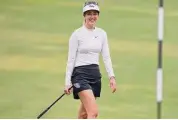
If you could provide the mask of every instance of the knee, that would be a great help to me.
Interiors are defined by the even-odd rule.
[[[78,118],[81,119],[87,119],[87,113],[86,112],[83,112],[79,113],[79,114]]]

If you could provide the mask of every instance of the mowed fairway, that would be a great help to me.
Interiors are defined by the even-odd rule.
[[[83,0],[1,0],[0,3],[0,118],[35,118],[59,96],[63,93],[65,73],[68,48],[68,40],[71,34],[74,30],[82,25],[82,10]],[[105,30],[108,34],[109,41],[114,70],[117,78],[118,88],[116,94],[112,94],[108,84],[107,76],[102,59],[100,64],[103,77],[101,98],[97,100],[99,107],[99,118],[156,118],[156,81],[157,59],[157,0],[100,0],[101,11],[100,18],[97,25]],[[165,0],[165,32],[163,46],[163,62],[164,84],[162,111],[162,118],[178,118],[178,33],[178,0]],[[79,102],[73,99],[72,95],[66,96],[57,103],[43,118],[76,118],[78,110]]]

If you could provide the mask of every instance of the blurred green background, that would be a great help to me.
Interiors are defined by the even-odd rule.
[[[36,118],[38,114],[52,103],[57,97],[63,93],[64,82],[68,47],[68,39],[73,31],[82,25],[83,18],[82,13],[82,6],[85,0],[0,0],[0,118]],[[156,118],[156,81],[157,59],[157,22],[158,0],[99,0],[101,11],[100,17],[97,26],[103,28],[108,34],[109,41],[114,70],[117,79],[118,87],[116,94],[112,94],[108,84],[107,75],[101,58],[101,71],[103,75],[103,80],[101,98],[97,100],[99,108],[99,118]],[[178,24],[177,25],[178,17],[178,0],[165,0],[165,24],[163,48],[163,62],[164,84],[162,114],[162,118],[178,118],[178,92],[177,88],[178,82],[178,42],[177,38]],[[79,105],[79,101],[74,100],[72,95],[66,96],[57,103],[43,118],[77,118],[77,114]]]

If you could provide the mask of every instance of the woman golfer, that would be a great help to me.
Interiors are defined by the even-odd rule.
[[[110,56],[110,51],[109,49],[107,36],[106,32],[102,29],[95,26],[96,23],[99,17],[100,10],[99,9],[98,3],[94,1],[88,1],[90,2],[85,2],[83,9],[84,22],[83,26],[82,26],[74,31],[71,36],[69,42],[68,58],[66,70],[65,88],[64,92],[69,95],[71,91],[69,89],[73,84],[73,95],[74,99],[80,99],[81,103],[78,115],[78,119],[88,119],[97,118],[98,114],[98,110],[96,102],[96,97],[100,97],[101,87],[101,76],[99,66],[99,57],[100,53],[101,53],[106,70],[108,74],[110,86],[112,90],[113,94],[116,90],[116,81],[115,79]]]

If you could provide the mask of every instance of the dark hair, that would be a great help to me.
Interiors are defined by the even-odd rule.
[[[83,14],[84,17],[88,11],[85,11]],[[98,14],[98,16],[100,12],[98,11],[96,11]]]

